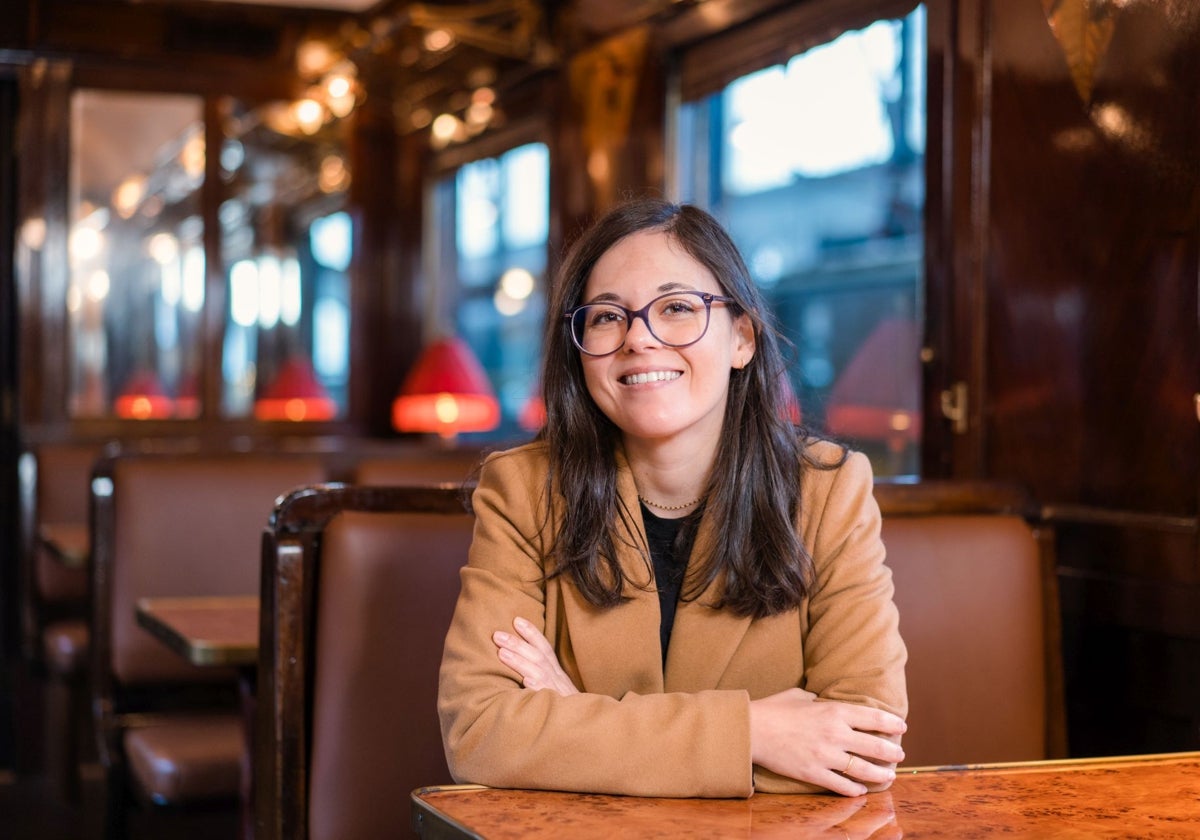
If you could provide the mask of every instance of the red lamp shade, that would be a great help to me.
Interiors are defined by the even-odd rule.
[[[518,423],[522,429],[531,432],[538,432],[545,425],[547,417],[545,401],[541,391],[540,383],[537,383],[522,407],[518,419]]]
[[[886,442],[891,446],[901,448],[920,439],[922,418],[919,402],[919,341],[916,324],[911,319],[892,318],[881,321],[853,357],[832,389],[827,414],[827,425],[831,432],[852,438]]]
[[[157,376],[153,371],[143,370],[133,374],[118,397],[114,400],[114,411],[117,416],[126,419],[146,420],[167,418],[172,415],[174,408],[172,399],[166,395]]]
[[[500,423],[500,408],[486,373],[468,345],[458,337],[438,339],[427,346],[405,380],[393,404],[393,426],[401,432],[435,432],[448,439],[461,432],[489,431]]]
[[[332,419],[337,414],[337,406],[317,379],[311,365],[305,357],[295,354],[282,365],[276,378],[255,403],[255,417],[260,420],[271,421],[320,421]]]

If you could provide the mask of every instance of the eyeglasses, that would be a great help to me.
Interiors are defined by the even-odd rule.
[[[678,291],[661,295],[636,311],[611,303],[584,304],[564,313],[564,319],[569,323],[572,340],[581,352],[593,356],[606,356],[622,348],[630,327],[636,318],[642,318],[652,336],[664,345],[675,348],[685,347],[697,342],[705,335],[709,325],[712,303],[737,303],[733,298],[700,291]]]

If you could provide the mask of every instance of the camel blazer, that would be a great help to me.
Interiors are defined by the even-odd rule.
[[[629,601],[605,610],[589,605],[565,576],[545,581],[543,570],[554,527],[545,528],[547,457],[544,445],[536,443],[488,456],[473,497],[476,524],[468,564],[461,572],[461,592],[444,646],[438,705],[448,765],[455,780],[494,786],[650,796],[747,797],[755,791],[810,791],[816,788],[751,765],[749,701],[799,686],[814,697],[865,704],[905,716],[907,709],[904,675],[906,653],[899,632],[890,571],[886,567],[869,461],[856,452],[837,470],[805,470],[798,528],[818,570],[815,592],[801,608],[763,619],[744,618],[710,607],[714,589],[678,607],[664,674],[659,639],[659,606],[632,474],[620,456],[617,489],[637,533],[616,536],[622,569],[635,586],[626,588]],[[550,690],[526,690],[499,659],[491,634],[509,630],[518,614],[543,630],[580,694],[564,698]],[[691,557],[706,549],[718,524],[703,518]],[[830,443],[817,443],[818,456],[835,463],[840,452]]]

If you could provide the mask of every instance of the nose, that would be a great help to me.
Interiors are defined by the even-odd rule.
[[[641,347],[656,344],[657,340],[650,330],[646,314],[637,314],[631,319],[624,342],[625,347]]]

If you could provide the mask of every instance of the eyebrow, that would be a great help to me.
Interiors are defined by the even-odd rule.
[[[660,285],[657,288],[655,297],[674,291],[702,291],[691,286],[676,281],[672,281]],[[599,303],[618,302],[620,299],[618,295],[610,292],[606,292],[598,295],[586,303]]]

